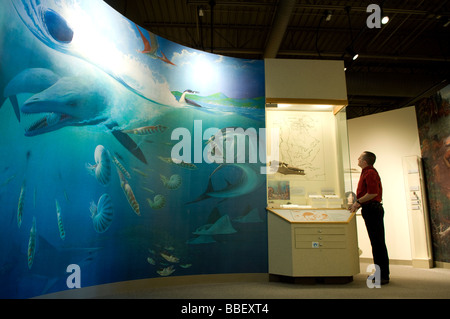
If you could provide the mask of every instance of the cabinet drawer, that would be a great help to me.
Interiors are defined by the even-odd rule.
[[[313,242],[322,241],[345,241],[345,235],[323,234],[300,234],[295,236],[295,238],[296,242],[303,241],[311,241],[309,242],[315,241]]]
[[[345,249],[346,247],[346,242],[344,241],[296,241],[295,246],[295,248],[300,249]]]
[[[312,234],[345,234],[345,228],[343,227],[295,227],[294,232],[295,230],[295,235]]]

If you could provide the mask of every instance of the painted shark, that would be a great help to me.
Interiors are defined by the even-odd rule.
[[[19,104],[17,98],[17,94],[22,93],[36,93],[40,92],[56,83],[59,78],[56,74],[51,71],[47,69],[37,68],[32,70],[28,69],[23,71],[18,74],[8,83],[3,92],[4,98],[9,98],[15,112],[17,118],[20,123],[20,113]]]

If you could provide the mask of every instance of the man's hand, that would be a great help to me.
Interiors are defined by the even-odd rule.
[[[357,211],[361,206],[358,202],[356,202],[352,204],[349,208],[350,212],[352,213]]]

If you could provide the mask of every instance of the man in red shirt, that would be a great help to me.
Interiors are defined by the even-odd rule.
[[[355,212],[362,206],[361,213],[366,225],[367,230],[371,244],[374,263],[380,267],[381,276],[381,284],[385,284],[389,283],[389,259],[385,241],[384,220],[384,210],[381,203],[382,199],[382,186],[380,177],[377,171],[373,166],[377,157],[372,152],[364,151],[358,159],[358,164],[362,169],[360,179],[358,184],[356,196],[357,201],[349,207],[351,212]]]

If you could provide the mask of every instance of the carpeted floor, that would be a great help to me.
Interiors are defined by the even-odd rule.
[[[408,266],[391,266],[391,282],[378,288],[368,288],[366,281],[368,274],[364,271],[368,268],[361,265],[362,274],[355,275],[352,282],[345,284],[297,284],[265,281],[251,282],[207,283],[154,288],[150,287],[136,291],[102,296],[102,298],[152,298],[175,299],[296,299],[392,299],[396,298],[407,299],[450,299],[450,269],[419,269]]]
[[[88,287],[39,297],[43,298],[78,298],[101,299],[211,299],[450,299],[450,269],[437,268],[427,269],[414,268],[410,266],[391,265],[391,282],[378,288],[368,288],[366,281],[368,275],[367,264],[361,264],[361,273],[354,276],[352,282],[344,284],[326,284],[322,283],[310,284],[297,284],[281,282],[272,282],[268,280],[268,276],[261,275],[258,280],[250,278],[237,281],[216,281],[209,282],[208,278],[197,281],[191,279],[185,282],[181,281],[176,284],[165,285],[164,278],[156,285],[154,280],[144,284],[139,281],[127,285],[126,289],[109,286],[100,288]]]

